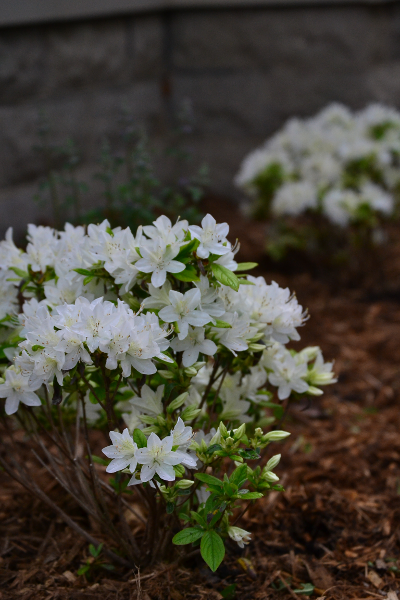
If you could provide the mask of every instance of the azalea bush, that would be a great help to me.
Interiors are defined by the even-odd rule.
[[[275,225],[271,228],[268,249],[278,259],[290,246],[311,250],[326,250],[331,253],[340,250],[346,242],[352,247],[378,244],[384,239],[383,224],[396,216],[400,189],[400,113],[393,109],[379,105],[372,105],[355,114],[342,105],[334,104],[327,107],[314,117],[306,120],[292,119],[260,148],[249,154],[245,159],[236,178],[236,184],[245,191],[250,199],[248,209],[257,218],[272,218]]]
[[[1,387],[3,432],[0,459],[3,469],[59,514],[98,553],[125,567],[144,566],[169,558],[175,565],[188,553],[180,553],[179,546],[192,545],[213,571],[221,564],[227,543],[248,544],[252,535],[240,527],[240,518],[250,505],[273,490],[282,490],[276,471],[281,454],[270,452],[270,445],[290,435],[280,427],[289,401],[322,394],[321,387],[335,381],[331,363],[325,363],[319,347],[309,347],[297,352],[286,345],[300,339],[298,331],[307,318],[295,296],[275,283],[245,273],[256,265],[235,261],[239,246],[228,241],[229,226],[207,215],[198,227],[183,220],[173,224],[165,215],[136,231],[111,227],[107,221],[87,227],[66,225],[63,231],[29,225],[26,252],[15,247],[10,229],[0,247]],[[64,490],[56,499],[44,490],[31,466],[33,458]],[[65,506],[66,495],[88,515],[87,525]],[[24,439],[29,459],[19,451]]]

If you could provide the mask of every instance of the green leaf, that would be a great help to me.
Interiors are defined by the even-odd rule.
[[[202,482],[208,484],[214,485],[221,489],[223,488],[223,483],[217,478],[213,476],[203,473],[196,473],[195,476],[198,479]]]
[[[86,276],[93,276],[93,272],[86,269],[85,269],[78,268],[73,270],[79,274]]]
[[[191,511],[190,513],[193,520],[197,522],[203,529],[207,528],[207,523],[205,519],[198,513],[194,511]]]
[[[89,551],[92,556],[96,558],[97,557],[98,557],[102,550],[103,545],[102,543],[98,545],[97,548],[92,544],[89,545]]]
[[[140,429],[136,428],[133,432],[133,439],[136,444],[137,444],[138,448],[142,448],[147,447],[147,439],[146,437]]]
[[[260,455],[254,450],[250,449],[241,449],[237,452],[241,457],[247,460],[256,460],[260,459]]]
[[[239,285],[250,285],[254,286],[255,284],[252,282],[248,280],[243,278],[239,278],[238,281],[239,281]]]
[[[224,544],[221,538],[214,530],[206,531],[201,540],[201,547],[200,545],[201,554],[204,560],[213,572],[215,572],[221,563],[224,557],[225,553],[225,549]]]
[[[204,506],[204,509],[207,514],[212,513],[222,504],[220,497],[217,496],[213,494],[211,494],[208,498]]]
[[[212,263],[211,267],[213,274],[218,281],[224,285],[228,286],[238,292],[239,286],[239,281],[236,275],[231,271],[225,267],[216,263]]]
[[[253,269],[258,266],[258,263],[252,262],[245,262],[243,263],[238,263],[237,267],[235,271],[245,271]]]
[[[171,502],[167,502],[166,507],[166,513],[168,514],[172,514],[174,512],[175,508],[175,503]]]
[[[247,466],[248,465],[244,464],[235,469],[230,478],[230,482],[238,486],[240,486],[247,478]]]
[[[90,275],[86,277],[85,278],[83,281],[83,285],[86,285],[92,281],[94,277],[94,275]]]
[[[221,592],[222,597],[226,600],[233,600],[236,596],[236,590],[237,584],[231,584],[223,589]]]
[[[208,455],[212,455],[213,453],[222,449],[222,446],[219,444],[211,444],[207,449],[206,454]]]
[[[115,570],[115,566],[107,563],[103,563],[105,564],[101,564],[100,567],[106,570],[111,571]]]
[[[192,252],[194,252],[197,248],[199,244],[199,240],[195,239],[194,239],[189,242],[189,243],[182,247],[179,253],[175,258],[174,260],[184,263],[188,262],[192,257],[191,256]]]
[[[240,499],[245,500],[255,500],[260,498],[264,496],[263,495],[262,493],[254,492],[249,492],[246,494],[240,494]]]
[[[224,321],[219,319],[215,319],[215,322],[214,327],[221,328],[232,328],[232,325]]]
[[[22,270],[16,267],[10,267],[10,271],[11,270],[17,275],[22,278],[28,278],[29,276],[28,272]]]
[[[196,269],[191,265],[188,265],[182,272],[178,273],[174,273],[173,276],[177,279],[181,281],[186,282],[200,281],[200,278],[198,277]]]
[[[302,583],[301,586],[302,586],[301,589],[297,589],[293,590],[294,593],[307,595],[311,595],[314,591],[314,586],[310,583]]]
[[[184,545],[192,543],[196,541],[202,537],[204,533],[204,530],[197,528],[192,527],[190,528],[186,528],[179,532],[174,536],[172,540],[173,544],[178,545]]]

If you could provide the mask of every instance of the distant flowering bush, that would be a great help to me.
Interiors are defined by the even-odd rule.
[[[256,217],[263,218],[270,216],[281,220],[299,217],[306,214],[321,217],[328,223],[342,230],[350,226],[374,229],[384,220],[394,216],[400,192],[400,113],[393,109],[379,105],[372,105],[357,113],[352,113],[344,106],[332,104],[312,118],[304,120],[292,119],[260,148],[249,154],[243,162],[234,182],[251,197],[251,211]]]
[[[0,297],[2,378],[0,386],[0,398],[5,398],[4,413],[12,418],[4,433],[14,437],[15,427],[24,427],[36,458],[109,537],[108,556],[126,566],[147,565],[171,555],[171,544],[200,546],[201,555],[213,571],[223,559],[228,538],[242,547],[250,541],[250,533],[235,525],[250,503],[272,490],[281,490],[275,470],[281,457],[278,453],[263,463],[266,446],[290,434],[279,429],[264,430],[274,422],[270,409],[283,416],[274,396],[284,401],[322,393],[320,387],[335,381],[331,363],[325,363],[318,346],[296,352],[285,347],[292,340],[300,340],[298,330],[305,322],[305,313],[289,290],[242,273],[257,265],[235,262],[238,247],[227,241],[229,226],[207,215],[199,227],[180,220],[174,225],[163,215],[150,226],[139,227],[135,236],[130,229],[111,229],[107,221],[87,228],[66,225],[64,231],[29,225],[26,252],[14,246],[11,229],[0,244],[1,293]],[[32,469],[4,449],[0,454],[0,462],[5,470],[58,512],[80,534],[97,547],[99,542],[45,493],[33,477]],[[126,520],[129,510],[142,525],[135,534]],[[108,480],[106,473],[116,474]]]

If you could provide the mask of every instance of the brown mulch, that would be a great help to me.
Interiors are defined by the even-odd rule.
[[[395,294],[348,287],[336,288],[328,281],[317,280],[305,272],[290,275],[274,272],[265,263],[261,272],[296,291],[299,301],[308,308],[311,316],[303,330],[301,344],[321,344],[326,359],[334,359],[339,382],[311,404],[294,408],[284,426],[293,433],[284,445],[276,445],[271,451],[282,452],[282,461],[278,469],[285,488],[282,494],[274,492],[254,506],[239,524],[253,532],[253,542],[243,551],[229,544],[227,561],[213,574],[198,560],[193,558],[172,572],[163,565],[137,575],[118,570],[112,572],[98,571],[89,582],[76,572],[89,556],[87,545],[45,507],[0,472],[0,600],[112,599],[127,600],[165,600],[235,598],[242,600],[305,598],[296,592],[306,583],[314,586],[313,598],[347,600],[385,598],[392,600],[400,598],[400,300]],[[257,228],[245,230],[239,215],[233,215],[234,227],[245,239],[243,260],[250,260],[250,246],[262,237]],[[57,485],[53,485],[51,492],[60,498],[63,493]],[[396,248],[395,259],[400,261],[400,248]],[[235,586],[236,596],[226,594]]]

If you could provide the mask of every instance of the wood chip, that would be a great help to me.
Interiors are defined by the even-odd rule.
[[[378,589],[380,589],[385,585],[383,580],[382,579],[376,572],[371,570],[370,572],[369,570],[368,576],[367,576],[370,582]]]
[[[76,576],[70,571],[68,570],[64,572],[63,575],[70,583],[75,583],[76,579],[77,579]]]

